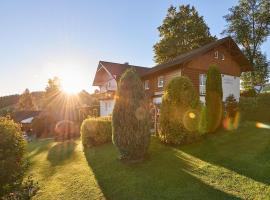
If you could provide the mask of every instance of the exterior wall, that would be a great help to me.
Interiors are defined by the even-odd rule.
[[[225,101],[228,96],[232,94],[233,94],[237,101],[239,101],[240,95],[240,78],[238,77],[226,75],[223,75],[222,78],[223,97],[223,101]]]
[[[111,99],[107,100],[100,100],[100,116],[108,116],[112,114],[115,102],[115,100],[114,99]]]
[[[241,71],[240,67],[230,54],[223,46],[219,46],[219,47],[212,50],[198,57],[193,59],[193,60],[186,64],[186,67],[197,70],[202,71],[207,71],[209,67],[209,66],[214,64],[217,65],[221,73],[224,74],[240,77],[241,73]],[[217,50],[218,52],[219,57],[215,59],[214,55]],[[224,54],[225,58],[224,60],[220,59],[222,54]]]
[[[108,90],[115,91],[117,90],[117,81],[115,79],[111,79],[109,80],[104,82],[100,87],[100,92],[103,93],[107,92]]]
[[[157,97],[158,97],[162,96],[164,89],[171,79],[175,78],[173,77],[181,76],[181,71],[180,67],[176,67],[176,68],[165,71],[161,73],[158,73],[154,75],[152,75],[148,77],[143,78],[142,81],[149,80],[149,89],[145,90],[147,96],[152,99],[152,98]],[[164,78],[164,82],[163,87],[158,87],[158,78],[159,76],[163,76]]]
[[[240,78],[238,77],[227,75],[222,75],[222,82],[223,96],[223,100],[224,102],[229,95],[233,94],[237,101],[239,101],[240,95]],[[203,102],[205,102],[205,96],[202,96],[201,94],[200,99]]]

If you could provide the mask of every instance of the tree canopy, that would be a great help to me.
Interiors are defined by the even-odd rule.
[[[268,63],[265,55],[262,54],[260,48],[270,34],[270,0],[239,0],[239,4],[229,9],[229,14],[224,17],[228,24],[226,29],[222,32],[231,36],[243,49],[244,53],[254,68],[254,71],[243,73],[242,80],[242,86],[246,89],[252,88],[257,85],[261,86],[267,82],[268,74]]]
[[[188,5],[181,5],[178,12],[176,7],[172,6],[168,9],[168,13],[163,21],[163,23],[158,29],[160,36],[160,40],[154,46],[154,50],[155,54],[154,58],[157,63],[163,63],[171,60],[182,54],[202,46],[216,39],[216,38],[210,35],[209,29],[202,16],[199,15],[195,7]]]
[[[21,95],[19,100],[18,107],[19,110],[33,110],[35,109],[35,105],[34,105],[31,93],[30,93],[29,89],[25,89],[24,93]]]

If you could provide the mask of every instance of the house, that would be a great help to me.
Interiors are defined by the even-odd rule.
[[[154,105],[159,105],[162,101],[162,97],[166,84],[173,78],[179,76],[186,76],[190,78],[194,85],[200,96],[200,101],[205,102],[205,94],[206,74],[209,66],[213,64],[217,65],[222,75],[223,100],[232,93],[238,101],[239,100],[240,94],[240,73],[252,70],[250,63],[230,36],[210,43],[197,49],[193,50],[178,57],[169,62],[157,65],[151,68],[130,65],[127,63],[122,64],[102,61],[99,62],[94,79],[93,86],[100,86],[100,115],[103,116],[109,115],[112,113],[114,105],[114,96],[117,89],[117,82],[124,71],[129,68],[133,67],[138,73],[144,83],[144,88],[147,96],[150,98]]]

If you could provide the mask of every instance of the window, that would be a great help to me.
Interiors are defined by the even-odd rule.
[[[221,60],[225,60],[225,55],[223,54],[221,54]]]
[[[105,108],[106,112],[108,109],[108,104],[109,103],[105,102]]]
[[[148,90],[150,88],[149,85],[149,80],[146,80],[144,83],[145,90]]]
[[[214,56],[215,59],[218,59],[218,51],[215,51]]]
[[[111,86],[111,84],[110,80],[107,84],[107,85],[108,90]]]
[[[158,79],[158,86],[159,88],[163,87],[164,83],[164,77],[163,76],[159,76]]]
[[[200,74],[199,79],[199,89],[200,95],[205,95],[206,91],[206,75],[204,74]]]

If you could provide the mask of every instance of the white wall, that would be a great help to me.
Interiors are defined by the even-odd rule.
[[[231,94],[233,94],[237,101],[239,101],[240,95],[240,79],[241,78],[228,75],[222,75],[222,81],[223,97],[223,101],[225,101],[227,97]],[[200,96],[200,100],[203,102],[205,102],[205,96]]]
[[[115,102],[115,100],[113,99],[109,100],[100,100],[100,116],[108,116],[112,114]]]
[[[222,75],[222,80],[223,96],[223,101],[225,101],[227,97],[231,94],[233,94],[237,101],[239,101],[240,95],[240,78],[235,76],[226,75]]]

